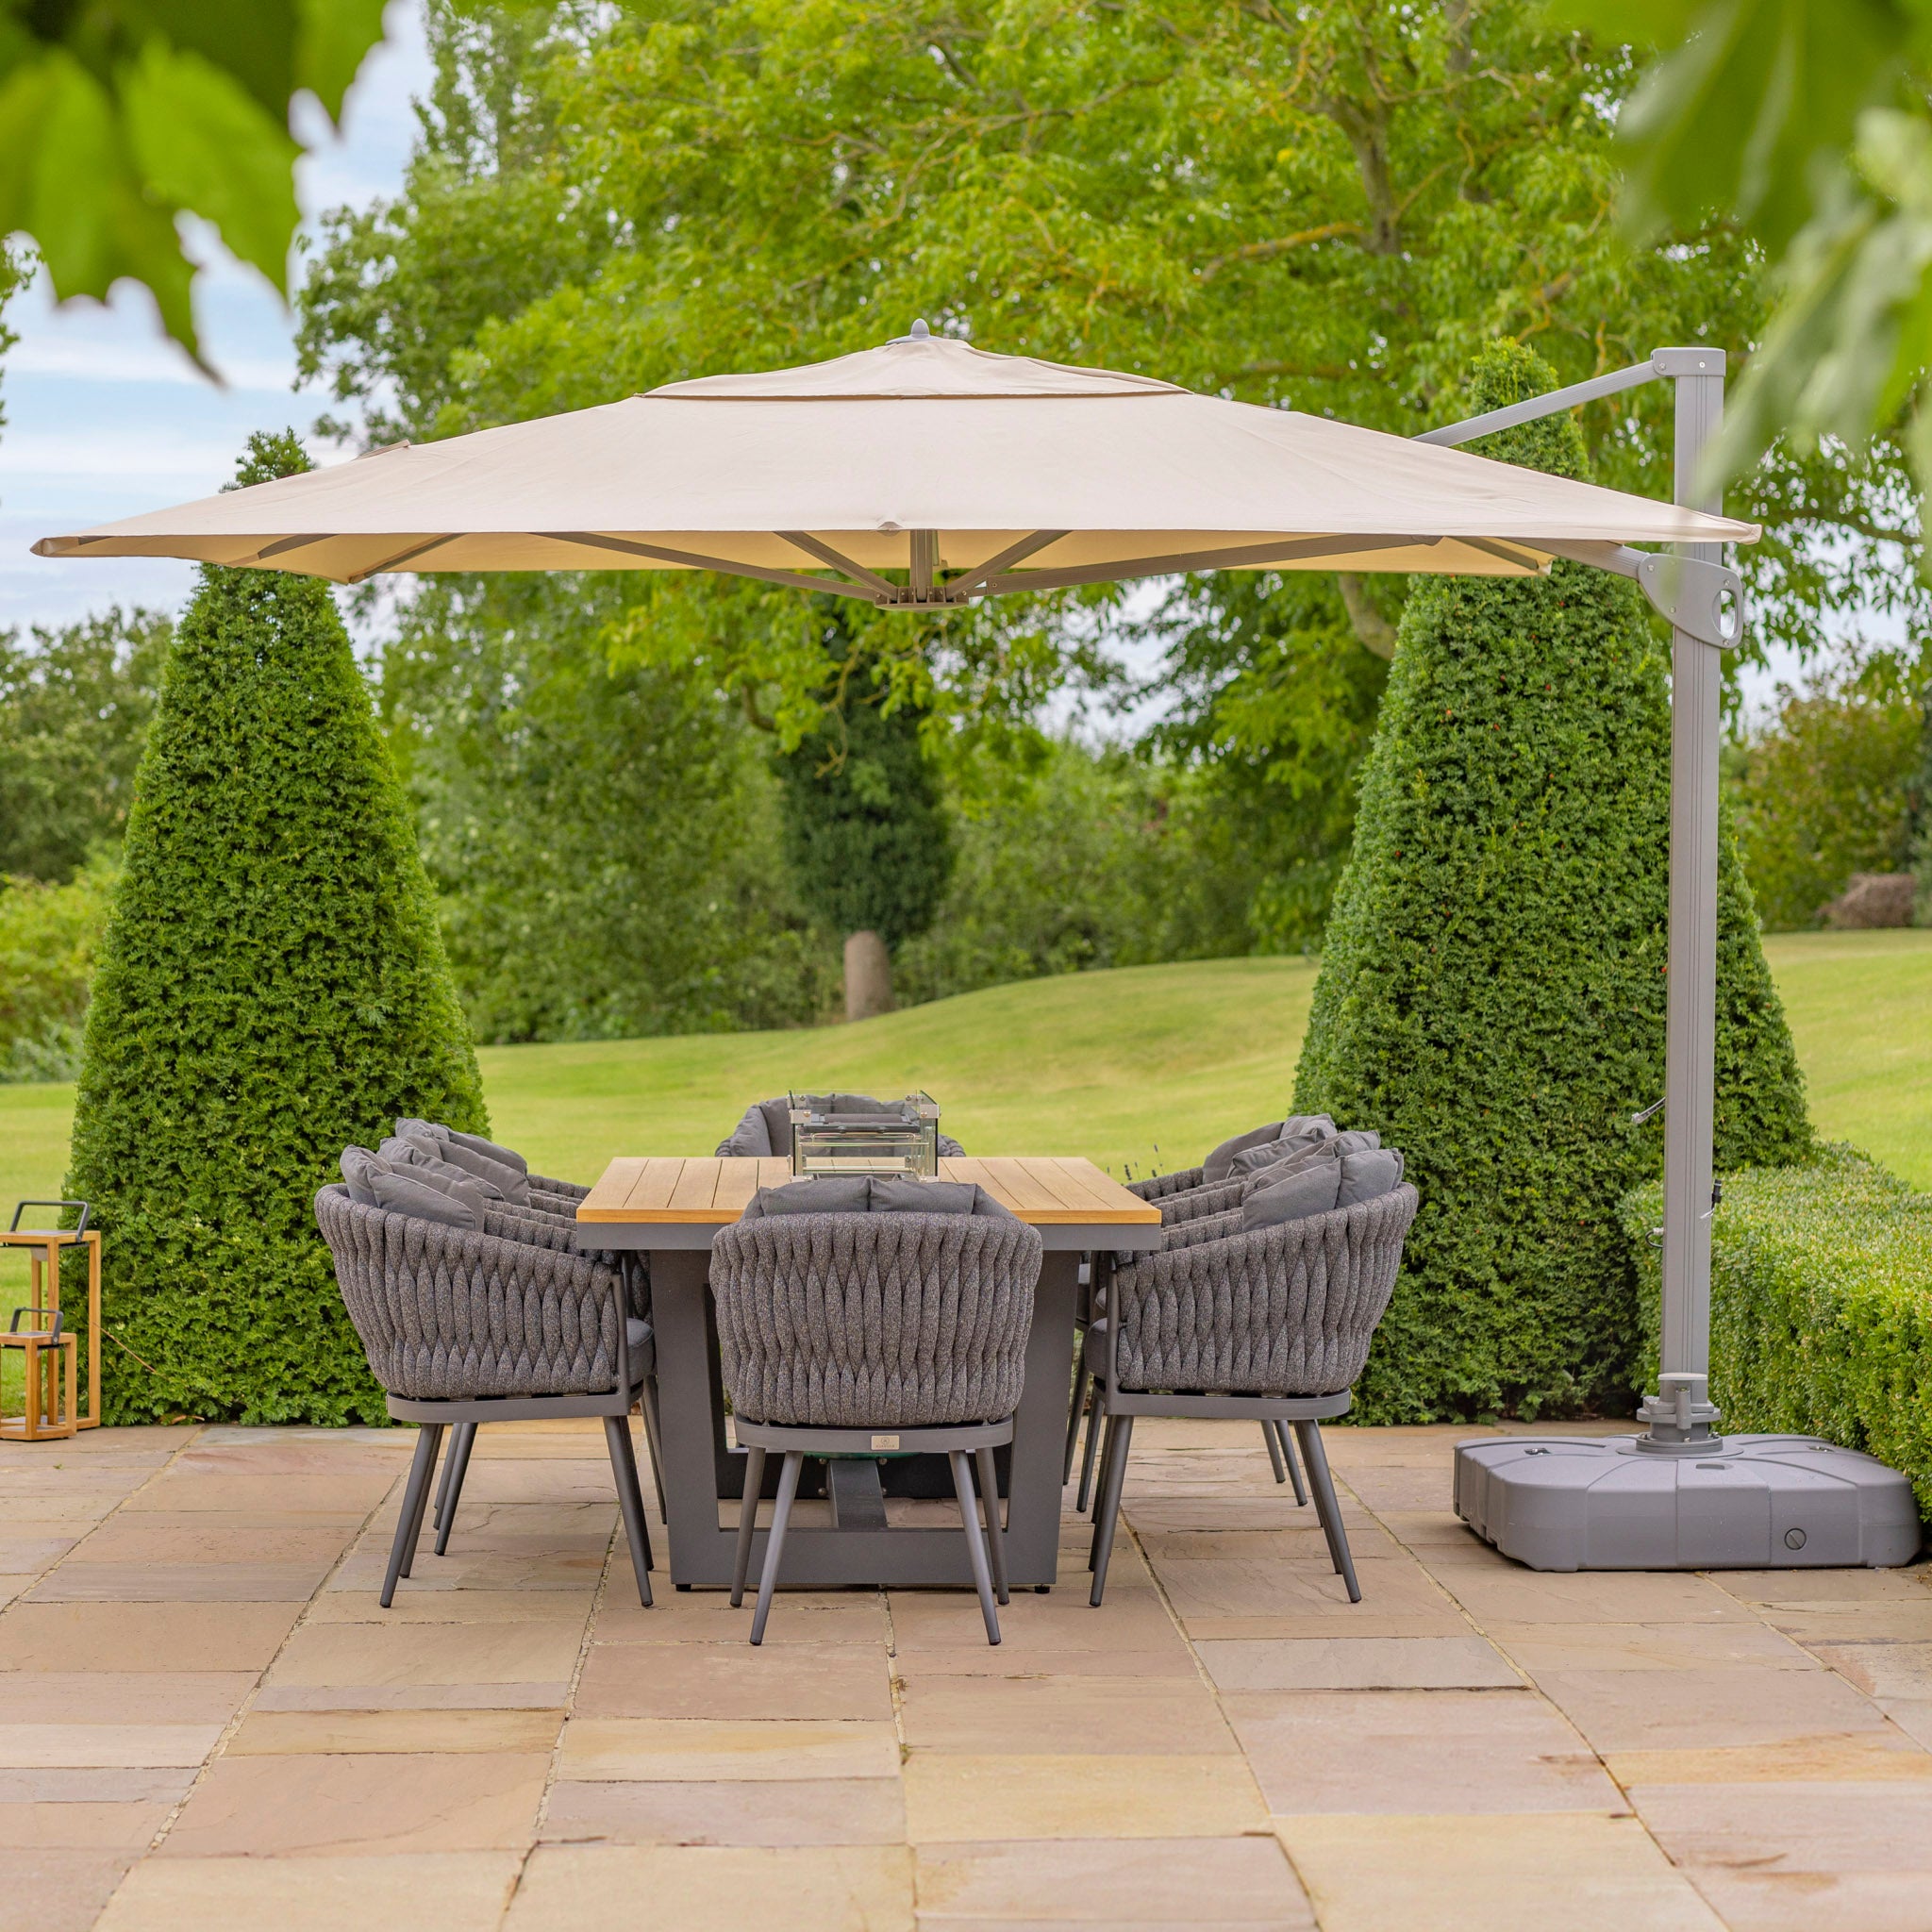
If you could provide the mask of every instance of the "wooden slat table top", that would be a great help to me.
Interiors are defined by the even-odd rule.
[[[793,1177],[786,1158],[657,1157],[614,1158],[576,1211],[579,1224],[726,1224],[734,1222],[758,1187],[783,1185]],[[1032,1224],[1144,1225],[1160,1222],[1158,1206],[1141,1200],[1089,1160],[1073,1157],[1008,1157],[982,1158],[941,1158],[941,1178],[975,1182],[1023,1220]]]

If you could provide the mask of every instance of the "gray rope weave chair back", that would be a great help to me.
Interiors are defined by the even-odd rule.
[[[912,1213],[777,1215],[725,1227],[712,1244],[709,1279],[716,1300],[724,1381],[737,1413],[767,1424],[822,1427],[938,1426],[1006,1418],[1019,1404],[1042,1246],[1038,1231],[1014,1218]]]
[[[316,1221],[331,1252],[340,1289],[376,1382],[390,1394],[424,1401],[599,1393],[615,1389],[619,1353],[618,1324],[624,1311],[618,1273],[599,1257],[570,1252],[568,1230],[525,1216],[489,1214],[480,1232],[358,1205],[341,1186],[333,1184],[315,1197]]]
[[[1346,1391],[1357,1380],[1395,1283],[1405,1238],[1418,1208],[1417,1191],[1406,1182],[1380,1197],[1321,1214],[1243,1233],[1237,1210],[1170,1230],[1166,1248],[1114,1271],[1108,1296],[1108,1320],[1118,1324],[1114,1359],[1121,1388],[1316,1395]]]

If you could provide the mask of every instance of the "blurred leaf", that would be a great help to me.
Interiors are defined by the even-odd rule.
[[[66,7],[0,0],[0,235],[30,236],[60,298],[107,295],[115,280],[131,276],[152,290],[166,331],[201,361],[190,298],[192,267],[182,255],[175,216],[190,211],[214,223],[230,249],[287,291],[289,250],[299,217],[291,174],[299,150],[287,130],[290,99],[309,87],[333,118],[360,60],[381,34],[381,0],[81,0]]]

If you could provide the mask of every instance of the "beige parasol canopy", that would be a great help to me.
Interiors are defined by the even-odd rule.
[[[1321,418],[1207,396],[1142,376],[988,353],[915,326],[912,335],[825,363],[676,383],[612,404],[411,446],[35,543],[40,556],[168,556],[358,581],[377,574],[621,568],[715,570],[910,608],[947,608],[978,596],[1211,568],[1335,569],[1512,575],[1538,573],[1557,554],[1633,574],[1631,544],[1756,541],[1756,526]]]

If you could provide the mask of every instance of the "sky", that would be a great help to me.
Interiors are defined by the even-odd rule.
[[[124,283],[107,305],[85,300],[56,307],[42,278],[9,304],[6,320],[19,339],[0,366],[0,631],[65,625],[117,604],[176,611],[192,590],[192,564],[149,558],[43,559],[29,554],[34,540],[209,494],[229,480],[249,432],[296,428],[317,462],[340,461],[354,453],[311,434],[317,416],[349,414],[319,390],[297,388],[291,314],[264,276],[233,261],[205,227],[190,239],[204,265],[195,280],[195,306],[206,351],[225,382],[213,385],[160,333],[147,291]],[[347,96],[340,138],[328,134],[318,109],[313,122],[324,133],[298,165],[298,200],[308,222],[338,205],[362,206],[396,193],[416,131],[412,102],[431,79],[420,0],[391,0],[384,42],[370,55]],[[1794,676],[1795,665],[1781,654],[1776,663],[1745,673],[1746,709],[1760,717],[1772,705],[1776,679]],[[1089,720],[1111,735],[1141,728],[1165,707],[1158,696],[1109,725]],[[1149,675],[1157,665],[1145,647],[1125,652],[1137,675]]]
[[[235,262],[205,232],[197,235],[196,315],[206,347],[225,386],[213,385],[160,333],[152,298],[132,284],[120,284],[107,305],[85,300],[56,308],[42,277],[10,303],[5,319],[19,340],[0,361],[0,630],[67,624],[117,603],[175,611],[192,591],[194,565],[163,558],[44,559],[28,553],[34,540],[212,493],[230,479],[249,433],[295,427],[318,462],[353,455],[309,435],[318,414],[344,412],[318,390],[296,390],[291,316],[266,277]],[[397,192],[415,131],[411,102],[430,79],[420,0],[391,0],[384,42],[366,60],[346,99],[341,139],[326,135],[298,164],[297,195],[306,219],[342,204],[363,205]]]

